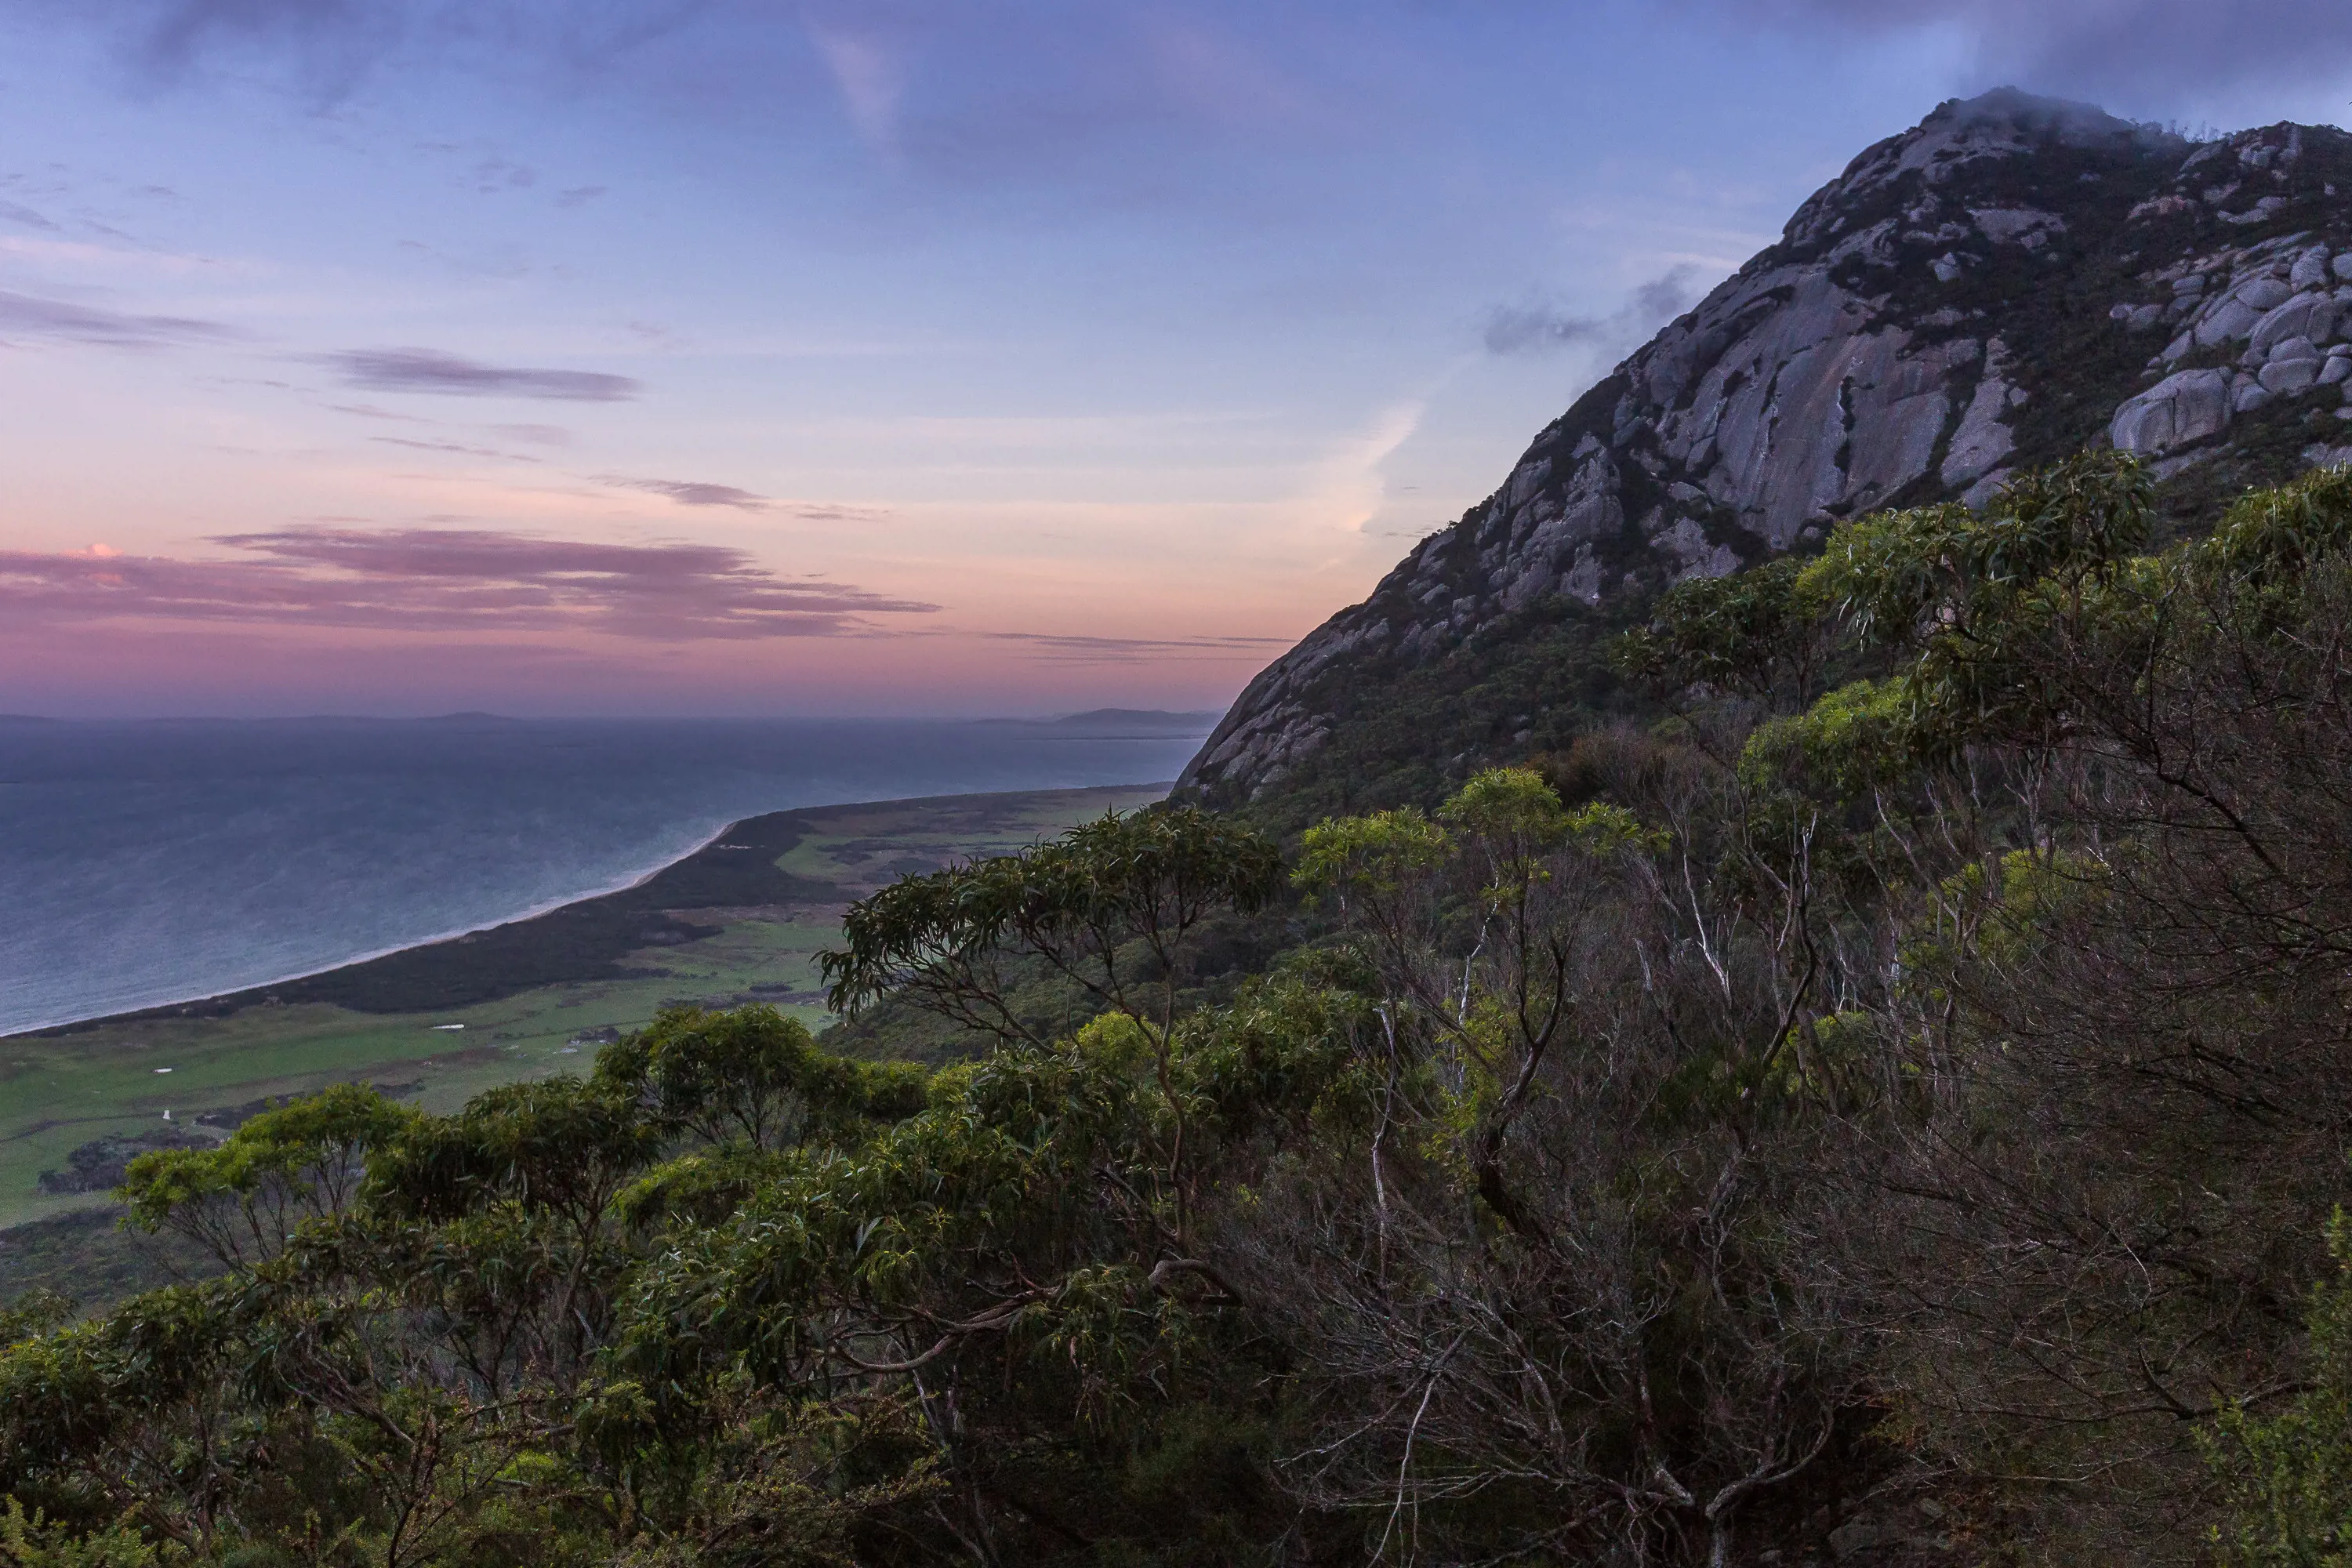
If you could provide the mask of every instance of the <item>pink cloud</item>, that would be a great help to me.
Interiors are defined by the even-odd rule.
[[[852,636],[877,630],[870,616],[929,614],[940,606],[812,578],[783,578],[733,548],[692,543],[606,544],[478,530],[305,528],[223,536],[212,541],[243,553],[222,559],[187,560],[92,551],[53,553],[0,551],[0,613],[20,621],[133,620],[476,633],[499,631],[584,633],[664,642]]]

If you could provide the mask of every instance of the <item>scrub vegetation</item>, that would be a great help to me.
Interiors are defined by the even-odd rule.
[[[503,1086],[436,1111],[349,1085],[255,1114],[216,1148],[153,1150],[127,1169],[130,1223],[211,1258],[216,1272],[87,1315],[37,1293],[0,1323],[0,1559],[25,1564],[1532,1563],[2340,1562],[2352,1548],[2352,1301],[2343,1197],[2352,1063],[2345,1037],[2352,874],[2352,472],[2242,496],[2200,538],[2159,548],[2149,476],[2106,453],[2021,477],[1981,515],[1947,505],[1841,523],[1816,555],[1677,587],[1609,646],[1622,712],[1467,778],[1304,823],[1168,807],[1103,816],[1035,847],[907,875],[856,902],[822,963],[831,1007],[863,1022],[825,1043],[774,1007],[675,1007],[601,1048],[584,1072]],[[932,1061],[883,1060],[891,1018],[931,1020]]]

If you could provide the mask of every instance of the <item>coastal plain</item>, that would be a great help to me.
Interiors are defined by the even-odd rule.
[[[845,907],[901,876],[1019,848],[1111,811],[1129,811],[1164,798],[1165,784],[951,796],[801,809],[747,819],[631,888],[523,920],[294,981],[214,999],[0,1038],[0,1299],[9,1294],[9,1254],[39,1249],[43,1222],[75,1216],[78,1230],[111,1205],[104,1184],[71,1191],[77,1169],[96,1170],[133,1139],[219,1137],[271,1099],[364,1081],[424,1110],[446,1112],[490,1086],[585,1068],[599,1045],[643,1025],[667,1005],[771,1004],[820,1031],[834,1021],[824,1004],[817,954],[835,942]]]

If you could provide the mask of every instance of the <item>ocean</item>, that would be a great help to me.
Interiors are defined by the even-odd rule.
[[[1135,729],[1113,724],[862,721],[517,721],[469,718],[420,721],[315,720],[61,722],[0,721],[0,1035],[264,984],[530,913],[624,885],[690,851],[731,820],[783,808],[928,795],[1145,783],[1174,778],[1209,726]]]

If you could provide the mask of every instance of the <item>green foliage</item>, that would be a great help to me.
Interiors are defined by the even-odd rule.
[[[814,1137],[840,1136],[868,1117],[909,1115],[923,1103],[920,1073],[907,1066],[857,1064],[821,1052],[803,1026],[763,1005],[720,1013],[688,1006],[666,1010],[648,1027],[599,1054],[593,1082],[617,1094],[636,1097],[656,1124],[714,1144],[738,1142],[767,1150]]]
[[[1770,721],[1756,729],[1746,741],[1738,763],[1742,780],[1751,790],[1765,791],[1778,782],[1817,785],[1831,795],[1848,797],[1866,795],[1874,784],[1909,777],[1922,761],[1927,749],[1916,723],[1908,682],[1894,678],[1854,682],[1826,694],[1803,712]]]
[[[0,1513],[0,1564],[7,1568],[153,1568],[187,1560],[180,1553],[164,1552],[146,1541],[137,1531],[121,1526],[78,1536],[47,1525],[37,1510],[28,1514],[19,1500],[6,1498],[5,1511]]]
[[[52,1289],[37,1288],[19,1295],[0,1309],[0,1349],[51,1331],[72,1320],[77,1306],[72,1299]]]
[[[1804,568],[1795,592],[1801,602],[1830,607],[1863,642],[1906,643],[1966,633],[1969,622],[1998,615],[2015,595],[2054,582],[2073,589],[2104,577],[2149,539],[2153,508],[2153,480],[2136,458],[2119,453],[2086,453],[2016,478],[1995,497],[1982,518],[1956,504],[1877,515],[1838,526],[1820,558]]]
[[[1819,580],[1801,556],[1781,556],[1747,571],[1721,577],[1695,579],[1675,585],[1658,598],[1650,625],[1626,633],[1612,649],[1612,661],[1630,680],[1662,696],[1699,685],[1763,698],[1791,685],[1801,700],[1809,692],[1822,652],[1819,626],[1823,606],[1815,601]]]
[[[248,1120],[215,1148],[161,1150],[142,1154],[131,1163],[119,1194],[130,1206],[124,1223],[152,1232],[168,1227],[206,1247],[225,1266],[240,1267],[275,1255],[306,1219],[343,1214],[354,1199],[368,1153],[410,1137],[418,1124],[417,1115],[365,1086],[346,1084],[268,1110]]]
[[[1327,819],[1304,832],[1294,880],[1302,888],[1369,897],[1391,895],[1401,889],[1406,880],[1442,863],[1451,847],[1444,828],[1413,807],[1404,808],[1337,820]]]
[[[851,1015],[894,993],[907,994],[977,1029],[1034,1043],[1042,1039],[1012,1005],[1003,963],[1020,954],[1041,960],[1105,1005],[1141,1016],[1155,1012],[1166,1026],[1194,930],[1219,910],[1254,911],[1275,895],[1283,882],[1280,855],[1271,841],[1236,823],[1192,808],[1108,816],[1021,854],[975,861],[926,876],[908,877],[853,908],[844,921],[845,947],[822,955],[833,1008]],[[1129,950],[1140,948],[1149,968],[1139,974]]]
[[[2327,1245],[2336,1273],[2313,1289],[2308,1306],[2310,1366],[2304,1388],[2273,1414],[2259,1414],[2241,1404],[2222,1411],[2206,1445],[2209,1457],[2227,1489],[2231,1521],[2218,1532],[2217,1542],[2225,1560],[2250,1568],[2336,1568],[2352,1560],[2352,1224],[2339,1208],[2327,1226]]]
[[[388,1212],[430,1220],[455,1218],[505,1203],[561,1216],[583,1234],[593,1228],[619,1187],[655,1159],[662,1144],[664,1131],[643,1115],[635,1100],[607,1075],[589,1081],[565,1078],[506,1086],[480,1094],[455,1116],[420,1119],[368,1165],[368,1186],[374,1204]]]

